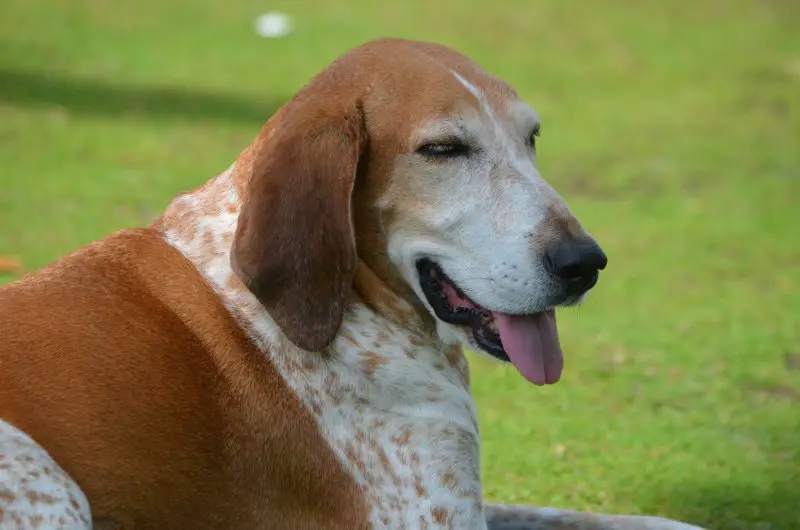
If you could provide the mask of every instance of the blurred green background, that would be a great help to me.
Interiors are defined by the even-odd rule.
[[[493,501],[534,503],[600,511],[662,514],[718,529],[786,530],[800,527],[800,49],[800,3],[790,0],[600,0],[455,1],[197,1],[4,0],[0,8],[0,261],[33,269],[113,230],[150,222],[174,196],[225,169],[279,105],[338,54],[376,36],[396,36],[437,41],[457,48],[515,86],[543,117],[539,167],[609,253],[610,265],[585,306],[560,313],[567,366],[561,384],[542,389],[529,385],[511,368],[473,359],[474,390],[480,409],[486,496]],[[290,15],[294,31],[279,39],[263,39],[253,31],[256,16],[273,9]]]

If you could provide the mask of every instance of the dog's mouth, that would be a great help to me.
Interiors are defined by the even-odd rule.
[[[421,288],[437,318],[447,323],[471,328],[473,339],[479,348],[498,359],[512,363],[526,379],[537,385],[552,384],[560,379],[563,366],[563,355],[560,347],[555,317],[555,310],[551,309],[527,315],[513,315],[485,308],[472,300],[451,280],[444,273],[438,265],[429,259],[421,259],[417,264]]]

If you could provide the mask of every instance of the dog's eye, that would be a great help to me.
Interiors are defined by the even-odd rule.
[[[468,155],[469,149],[467,145],[457,140],[453,140],[451,141],[432,142],[423,145],[417,149],[417,152],[422,155],[429,157],[454,157]]]
[[[540,127],[538,124],[532,131],[529,136],[528,140],[528,144],[534,151],[536,148],[536,140],[540,135]]]

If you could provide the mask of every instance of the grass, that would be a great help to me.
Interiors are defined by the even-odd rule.
[[[530,387],[510,368],[473,360],[474,390],[480,409],[486,494],[491,500],[542,504],[602,511],[663,514],[717,529],[787,530],[800,527],[797,503],[800,486],[800,132],[800,7],[791,1],[697,0],[611,0],[593,4],[572,0],[395,2],[259,1],[216,2],[4,0],[0,14],[0,251],[33,269],[117,228],[147,223],[178,193],[225,169],[273,111],[316,72],[345,50],[376,36],[400,36],[439,41],[462,50],[511,83],[542,114],[541,169],[606,248],[611,264],[586,306],[559,315],[568,364],[562,383],[545,389]],[[252,30],[253,18],[266,9],[280,9],[294,16],[295,32],[279,40],[260,40]]]

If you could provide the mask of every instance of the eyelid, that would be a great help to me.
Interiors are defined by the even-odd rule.
[[[427,139],[420,142],[416,148],[418,150],[426,146],[431,145],[438,145],[440,144],[458,146],[468,146],[469,144],[461,138],[457,136],[453,135],[449,135],[433,138]]]

